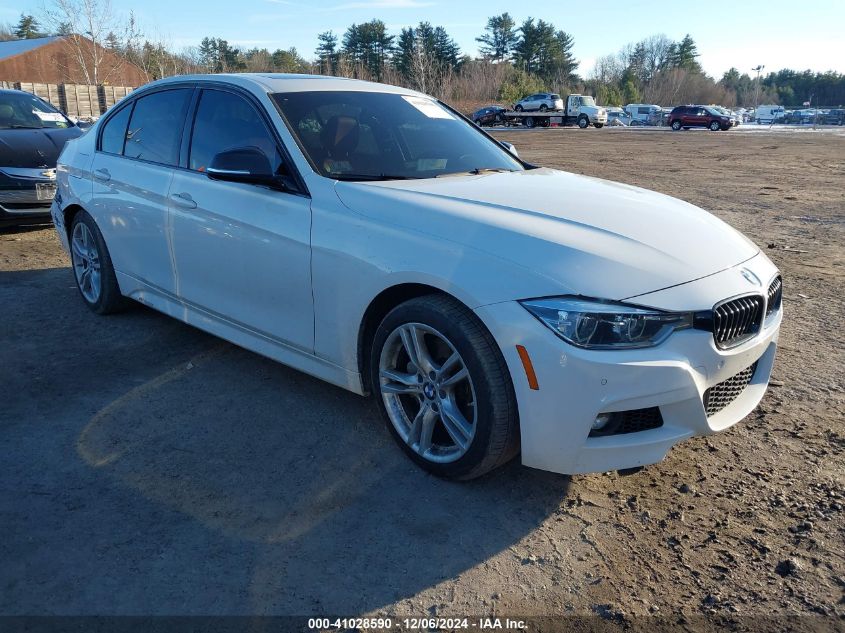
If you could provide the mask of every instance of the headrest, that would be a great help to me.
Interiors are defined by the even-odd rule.
[[[322,145],[330,157],[337,159],[346,157],[356,149],[359,141],[359,125],[356,118],[349,116],[332,116],[320,131]]]

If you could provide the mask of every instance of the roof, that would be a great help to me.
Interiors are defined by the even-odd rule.
[[[52,36],[48,37],[16,40],[4,41],[0,42],[0,60],[26,53],[51,43],[57,40],[62,39],[61,36]]]
[[[421,95],[417,91],[390,85],[347,78],[319,75],[268,73],[236,73],[234,74],[212,74],[175,76],[153,82],[150,86],[183,81],[220,81],[244,87],[250,86],[258,86],[267,92],[336,91],[361,91],[395,93],[409,95]]]

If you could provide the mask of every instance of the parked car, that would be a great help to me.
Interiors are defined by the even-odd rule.
[[[606,107],[607,117],[607,126],[627,126],[631,124],[632,118],[623,108],[619,107]]]
[[[493,105],[478,110],[472,114],[472,118],[473,122],[480,126],[489,125],[494,125],[502,122],[503,120],[501,113],[507,111],[507,109],[501,106]]]
[[[702,127],[707,128],[713,131],[726,130],[730,129],[733,123],[732,117],[728,114],[724,114],[711,106],[691,105],[674,107],[669,117],[669,124],[672,129],[676,131],[683,129],[689,129],[695,127]]]
[[[720,114],[727,117],[731,118],[732,127],[740,126],[741,122],[741,118],[735,113],[721,106],[707,106],[712,110],[714,110]]]
[[[359,394],[373,394],[391,434],[412,460],[436,475],[468,480],[520,454],[525,465],[566,474],[629,468],[660,461],[674,443],[729,428],[751,412],[763,397],[772,371],[781,319],[781,279],[775,266],[755,244],[717,218],[688,203],[642,189],[531,165],[442,103],[409,89],[326,77],[239,74],[171,77],[135,90],[63,151],[58,165],[59,189],[52,208],[58,236],[69,255],[81,300],[98,315],[118,311],[129,297],[230,341]],[[327,436],[325,455],[346,448]],[[297,451],[296,438],[285,436],[286,450]]]
[[[832,109],[820,116],[819,123],[827,125],[845,125],[845,109]]]
[[[45,223],[50,221],[50,208],[56,189],[56,160],[65,142],[82,134],[81,130],[63,114],[39,97],[27,92],[2,89],[0,93],[0,226]]]
[[[539,93],[523,98],[514,105],[514,110],[518,112],[527,111],[546,111],[551,110],[556,111],[563,110],[564,106],[563,100],[559,94],[549,93]]]
[[[660,121],[662,110],[660,106],[652,104],[629,104],[624,107],[625,111],[631,115],[632,119],[631,125],[635,126],[658,125]]]

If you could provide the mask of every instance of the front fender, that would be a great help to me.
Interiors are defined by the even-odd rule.
[[[339,201],[318,202],[316,198],[312,204],[312,276],[315,313],[315,354],[351,371],[358,371],[358,336],[366,311],[373,299],[387,289],[404,284],[423,284],[451,295],[471,309],[511,299],[556,294],[563,288],[546,277],[491,254],[467,247],[423,233],[364,216],[342,205]]]

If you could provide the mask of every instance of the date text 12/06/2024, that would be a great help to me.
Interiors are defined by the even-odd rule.
[[[468,630],[472,629],[485,630],[523,630],[527,627],[525,621],[517,619],[489,617],[475,619],[465,618],[439,618],[427,617],[425,618],[403,618],[395,621],[390,618],[312,618],[308,620],[308,629],[313,630],[329,630],[333,629],[344,630],[352,629],[363,630],[376,630],[380,631],[394,629],[411,631],[422,630]]]

